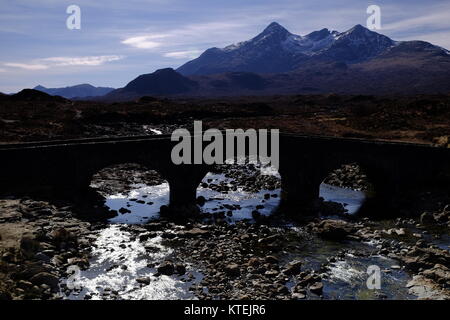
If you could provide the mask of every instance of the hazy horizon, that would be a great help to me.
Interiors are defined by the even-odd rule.
[[[14,0],[3,6],[0,15],[0,33],[3,41],[0,56],[0,91],[7,93],[16,92],[24,88],[32,88],[39,84],[49,88],[70,86],[85,83],[103,87],[122,87],[138,75],[169,67],[176,68],[197,56],[210,47],[222,47],[252,38],[262,31],[272,21],[278,22],[294,34],[303,35],[324,28],[343,32],[357,24],[365,25],[367,17],[366,8],[372,4],[380,5],[382,12],[382,29],[376,31],[397,40],[423,40],[450,49],[450,2],[435,0],[424,3],[417,1],[380,1],[376,3],[347,0],[337,4],[332,1],[299,1],[284,0],[273,3],[265,0],[245,3],[236,0],[220,3],[203,0],[182,1],[178,0],[149,0],[113,1],[105,4],[91,3],[85,0],[73,1],[42,0],[34,3],[24,0]],[[66,26],[66,8],[73,3],[81,8],[81,30],[69,30]]]

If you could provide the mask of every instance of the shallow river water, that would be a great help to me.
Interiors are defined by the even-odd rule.
[[[133,191],[126,195],[120,194],[110,195],[105,204],[112,209],[128,208],[132,213],[121,214],[109,220],[109,226],[99,232],[93,247],[89,270],[81,271],[75,285],[81,285],[82,290],[73,292],[67,299],[83,299],[87,296],[93,299],[109,299],[114,296],[124,299],[196,299],[188,289],[191,284],[200,282],[203,275],[188,264],[186,276],[155,276],[156,270],[152,262],[157,263],[171,256],[173,250],[163,245],[160,236],[141,242],[123,228],[124,224],[142,224],[158,217],[159,207],[169,203],[169,187],[167,183],[153,186],[135,185]],[[344,260],[339,260],[332,264],[327,277],[324,281],[324,299],[374,299],[378,298],[399,299],[414,298],[407,293],[405,286],[410,277],[405,271],[390,268],[397,262],[382,256],[360,257],[347,253]],[[241,209],[233,211],[233,218],[228,218],[230,223],[243,219],[252,219],[252,212],[261,201],[266,193],[277,194],[264,201],[264,208],[259,211],[264,215],[268,215],[278,206],[280,190],[263,190],[257,193],[248,193],[239,189],[225,194],[208,189],[199,187],[197,195],[208,199],[201,210],[212,212],[224,204],[239,204]],[[374,244],[351,242],[345,244],[322,240],[312,236],[305,245],[301,245],[299,249],[289,253],[289,258],[303,260],[305,268],[317,268],[331,256],[343,249],[361,249],[369,252],[374,249]],[[364,192],[321,184],[321,196],[326,200],[343,203],[350,214],[356,212],[364,200]],[[367,268],[372,265],[377,265],[382,270],[389,270],[382,273],[383,288],[382,293],[367,289]],[[223,174],[210,174],[203,179],[214,182],[227,181]],[[141,286],[135,279],[146,277],[150,279],[150,285]],[[149,246],[155,250],[148,250]]]

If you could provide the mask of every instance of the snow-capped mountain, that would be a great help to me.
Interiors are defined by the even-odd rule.
[[[198,58],[188,62],[176,70],[183,75],[203,75],[230,72],[276,73],[293,71],[301,66],[306,62],[310,63],[315,62],[332,61],[341,63],[352,64],[367,61],[380,55],[402,43],[393,40],[376,32],[371,31],[361,25],[357,25],[345,32],[340,33],[326,29],[316,31],[304,36],[296,35],[291,33],[278,23],[273,22],[261,33],[252,39],[222,48],[211,48],[207,50]],[[437,47],[440,51],[444,49]]]
[[[252,39],[222,48],[212,48],[205,51],[200,57],[185,64],[176,71],[172,69],[164,69],[139,76],[123,88],[115,90],[103,98],[107,100],[121,100],[134,99],[144,95],[167,96],[233,96],[285,94],[318,94],[323,93],[356,94],[389,94],[450,93],[450,55],[448,50],[424,41],[396,41],[358,25],[343,33],[324,29],[302,36],[293,34],[277,23],[271,23],[263,32]]]
[[[228,46],[222,49],[216,48],[212,48],[205,51],[200,57],[181,66],[177,71],[184,75],[203,74],[208,74],[237,71],[256,72],[264,73],[283,72],[291,70],[292,66],[306,59],[308,56],[303,53],[301,39],[300,37],[292,34],[283,27],[277,23],[271,23],[263,32],[251,40]]]
[[[364,61],[374,57],[394,46],[398,43],[385,36],[369,30],[361,25],[357,25],[346,32],[337,35],[326,51],[321,52],[320,56],[322,59],[326,58],[340,62],[353,63]]]
[[[270,51],[278,49],[290,53],[294,55],[301,54],[311,55],[331,45],[339,34],[339,33],[335,31],[331,32],[327,29],[323,29],[319,31],[313,32],[303,37],[291,33],[278,23],[273,22],[260,34],[251,40],[228,46],[220,50],[227,52],[235,52],[240,51],[240,53],[257,49],[262,49],[266,51]]]

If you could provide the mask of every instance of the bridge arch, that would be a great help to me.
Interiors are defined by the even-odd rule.
[[[365,154],[349,152],[342,150],[308,150],[308,153],[300,154],[296,157],[282,157],[280,164],[280,173],[282,181],[282,185],[280,211],[293,215],[315,215],[320,203],[320,186],[330,173],[343,165],[351,163],[357,163],[365,173],[372,186],[371,193],[366,199],[358,211],[358,214],[366,214],[382,216],[386,206],[391,206],[392,197],[402,189],[399,183],[401,179],[398,175],[400,171],[398,163],[389,159],[381,159],[369,154]]]

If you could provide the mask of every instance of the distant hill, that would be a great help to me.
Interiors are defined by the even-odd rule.
[[[8,95],[2,94],[0,96],[0,100],[7,101],[36,101],[57,102],[63,102],[68,101],[64,98],[59,96],[52,96],[46,93],[42,92],[38,90],[30,89],[24,89],[19,92],[15,94]]]
[[[148,95],[164,96],[168,95],[187,94],[198,87],[198,83],[183,76],[170,68],[157,70],[153,73],[141,75],[130,82],[123,88],[115,90],[106,95],[105,98],[110,99],[116,97],[121,100],[126,97],[134,97]]]
[[[62,88],[47,88],[40,85],[36,86],[34,89],[44,92],[51,95],[56,95],[64,97],[70,99],[75,98],[94,97],[98,96],[102,96],[114,90],[114,88],[102,87],[95,87],[89,84],[79,84],[81,85],[70,86]]]

